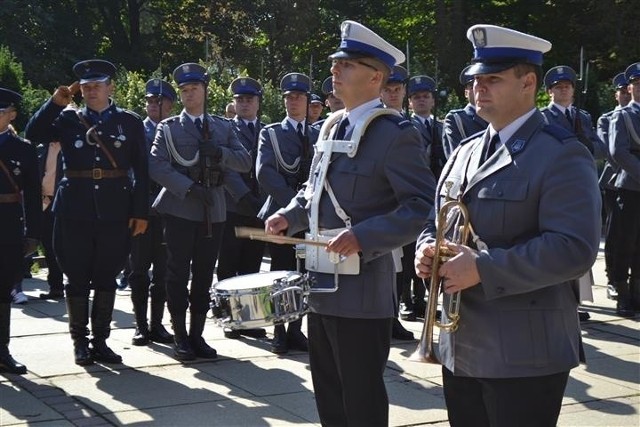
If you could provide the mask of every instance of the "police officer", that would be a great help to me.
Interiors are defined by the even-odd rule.
[[[268,197],[258,215],[260,219],[265,220],[280,208],[285,207],[307,180],[313,154],[313,146],[318,137],[318,129],[307,125],[306,115],[310,86],[310,78],[300,73],[289,73],[282,78],[280,84],[287,116],[282,122],[270,124],[261,130],[256,165],[256,171],[258,182]],[[291,348],[307,352],[307,337],[300,331],[302,319],[290,323],[286,332],[284,325],[276,325],[274,329],[274,337],[272,342],[271,351],[277,354],[285,353]],[[271,260],[271,271],[285,270],[290,271],[297,270],[295,251],[293,245],[268,244]]]
[[[424,161],[424,146],[416,129],[400,116],[386,114],[373,120],[366,129],[354,157],[335,152],[326,174],[326,180],[312,183],[312,198],[327,185],[331,187],[337,202],[351,219],[351,228],[338,216],[331,198],[324,192],[318,206],[318,226],[324,229],[346,228],[329,242],[328,250],[347,257],[359,257],[359,274],[339,274],[337,291],[330,293],[312,293],[309,298],[312,313],[308,314],[310,363],[317,407],[322,425],[341,426],[388,426],[388,402],[383,375],[389,352],[394,310],[394,285],[395,267],[391,251],[411,241],[425,222],[431,207],[435,181]],[[342,40],[339,50],[331,55],[334,89],[346,106],[345,114],[333,131],[337,139],[351,139],[357,122],[380,107],[380,92],[393,66],[404,60],[404,54],[358,22],[346,21],[342,23]],[[303,191],[284,209],[280,210],[266,222],[267,231],[274,234],[285,232],[290,235],[309,226],[307,193]],[[323,287],[334,283],[334,273],[311,272],[318,285]]]
[[[615,183],[619,169],[611,157],[607,149],[607,160],[604,166],[600,177],[599,182],[603,195],[603,205],[605,217],[605,246],[604,250],[605,268],[607,275],[607,298],[616,300],[617,296],[617,292],[613,286],[611,277],[612,265],[616,260],[611,254],[615,249],[616,243],[612,238],[616,233],[611,233],[611,219],[613,211],[619,206],[616,203],[617,194]],[[631,96],[628,90],[628,83],[624,73],[619,73],[614,77],[612,81],[614,89],[616,104],[614,110],[605,113],[598,119],[597,126],[597,133],[599,138],[604,142],[606,147],[609,147],[610,142],[609,137],[609,131],[611,116],[617,111],[628,104],[631,99]]]
[[[310,96],[308,117],[307,119],[310,124],[315,124],[321,118],[324,106],[324,103],[321,96],[317,94],[313,93]]]
[[[235,227],[239,226],[263,228],[265,223],[257,217],[259,210],[266,198],[257,181],[255,171],[255,160],[257,156],[259,133],[263,126],[258,117],[262,95],[262,87],[258,81],[249,77],[239,77],[232,81],[229,89],[233,94],[233,102],[236,115],[230,122],[238,139],[250,154],[253,161],[251,170],[246,173],[228,172],[225,181],[225,197],[227,209],[227,219],[225,223],[222,244],[224,250],[220,253],[217,270],[218,281],[247,274],[259,272],[264,253],[265,243],[261,241],[235,238]],[[258,338],[266,337],[266,332],[262,328],[234,330],[224,328],[224,335],[228,338],[238,338],[242,335]]]
[[[385,84],[380,93],[380,97],[385,107],[394,109],[403,114],[405,114],[405,110],[406,84],[408,76],[408,72],[403,66],[395,65]]]
[[[464,88],[464,95],[468,102],[466,106],[462,109],[455,109],[448,112],[444,119],[443,130],[443,148],[447,159],[452,153],[462,140],[484,130],[489,125],[486,121],[476,113],[475,101],[473,90],[473,76],[468,75],[467,70],[472,66],[466,66],[459,75],[459,82]]]
[[[164,244],[162,219],[154,209],[150,208],[149,213],[149,222],[147,232],[132,239],[132,245],[130,257],[130,265],[131,271],[128,277],[128,282],[131,288],[131,297],[136,323],[136,328],[131,344],[138,346],[146,345],[150,342],[169,343],[173,342],[173,337],[162,324],[166,298],[166,248]],[[146,152],[149,153],[154,139],[158,123],[169,116],[176,98],[176,92],[168,82],[156,78],[148,81],[145,86],[145,97],[147,117],[143,121],[146,139]],[[149,207],[162,189],[157,183],[149,182]],[[147,317],[149,297],[151,298],[150,323]],[[153,266],[151,281],[148,273],[151,266]]]
[[[65,166],[64,177],[60,183],[54,200],[53,209],[56,216],[54,228],[54,249],[63,271],[70,281],[65,288],[70,331],[74,344],[75,362],[79,365],[88,365],[96,361],[108,363],[120,363],[122,358],[107,346],[115,298],[116,277],[125,264],[129,250],[129,238],[145,232],[147,226],[148,168],[144,131],[141,119],[135,114],[117,107],[110,97],[114,90],[113,77],[117,69],[108,61],[93,59],[76,63],[72,69],[79,80],[70,86],[59,86],[51,97],[32,117],[26,129],[26,136],[43,144],[60,141]],[[86,105],[82,109],[67,108],[79,87]],[[92,336],[90,349],[88,344],[89,292],[94,289],[91,318]]]
[[[548,93],[552,99],[548,106],[541,110],[549,123],[556,124],[574,133],[578,138],[589,150],[598,159],[606,157],[606,147],[595,131],[589,113],[573,106],[576,80],[576,73],[571,67],[563,65],[550,68],[544,76],[544,84]]]
[[[174,332],[174,357],[179,361],[192,360],[198,357],[212,359],[217,357],[217,352],[206,343],[202,336],[209,307],[209,291],[220,246],[226,212],[223,183],[225,169],[231,169],[246,173],[251,167],[251,158],[237,138],[229,121],[219,116],[211,116],[206,113],[206,95],[209,78],[204,67],[194,63],[185,63],[174,69],[173,76],[179,88],[180,99],[184,107],[180,115],[170,117],[159,124],[151,151],[150,170],[152,179],[163,187],[152,206],[164,217],[167,252],[167,304]],[[186,309],[190,308],[190,322],[188,335],[186,328]],[[188,287],[190,265],[192,274],[191,286]]]
[[[16,118],[19,104],[22,98],[19,93],[0,87],[0,233],[2,237],[0,241],[0,314],[0,372],[19,374],[26,374],[28,368],[12,358],[8,347],[10,339],[11,292],[16,278],[22,275],[23,257],[35,252],[40,231],[41,221],[39,169],[36,150],[29,142],[19,137],[9,129],[10,123]]]
[[[337,97],[335,95],[333,91],[332,79],[331,75],[323,81],[322,86],[322,91],[325,96],[325,104],[327,108],[329,108],[330,112],[334,112],[344,108],[344,103]]]
[[[619,168],[615,181],[618,208],[613,211],[611,221],[611,238],[615,243],[611,257],[615,260],[610,273],[613,284],[617,291],[617,315],[624,317],[633,317],[640,309],[640,244],[640,224],[638,220],[640,213],[640,62],[628,66],[625,72],[631,100],[626,106],[614,112],[611,118],[609,141],[609,148],[612,159]]]
[[[436,207],[418,241],[416,267],[419,276],[425,278],[432,274],[436,229],[445,225],[436,223],[434,217],[449,197],[461,201],[467,208],[470,222],[479,240],[451,245],[457,255],[440,265],[438,273],[443,282],[445,308],[452,294],[461,292],[458,327],[455,332],[440,330],[439,358],[442,363],[444,395],[451,426],[555,426],[559,414],[570,370],[578,365],[581,346],[577,312],[578,300],[576,278],[588,270],[597,256],[600,238],[600,200],[593,158],[572,133],[561,127],[547,124],[535,103],[541,80],[543,54],[552,47],[548,41],[506,28],[489,25],[474,25],[466,32],[474,47],[474,64],[468,72],[473,77],[477,111],[491,123],[485,133],[463,141],[448,161],[437,187]],[[443,310],[443,321],[450,321]]]

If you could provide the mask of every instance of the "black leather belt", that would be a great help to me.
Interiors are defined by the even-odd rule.
[[[68,178],[87,178],[97,180],[108,178],[119,178],[128,176],[128,172],[126,170],[116,169],[109,169],[93,168],[95,169],[83,170],[65,170],[64,175]]]

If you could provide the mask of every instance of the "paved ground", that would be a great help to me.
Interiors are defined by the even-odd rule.
[[[269,352],[269,336],[263,340],[228,340],[211,319],[207,323],[204,338],[218,350],[219,360],[212,362],[177,363],[171,356],[171,347],[155,344],[144,348],[129,345],[134,327],[129,291],[119,291],[115,309],[112,336],[109,341],[112,348],[123,356],[125,364],[113,366],[94,365],[85,369],[74,364],[64,301],[39,301],[37,295],[48,288],[42,274],[25,282],[25,291],[31,297],[27,305],[13,307],[11,350],[16,359],[26,364],[30,370],[26,376],[0,375],[0,425],[92,426],[99,425],[145,424],[175,426],[303,426],[320,425],[314,403],[307,355],[296,351],[281,358]],[[640,348],[639,317],[624,320],[614,316],[614,304],[605,297],[603,261],[601,255],[593,269],[596,282],[594,290],[595,302],[586,306],[592,319],[582,324],[588,363],[572,371],[559,422],[559,426],[640,426]],[[442,391],[439,366],[411,362],[406,359],[416,347],[416,342],[393,342],[385,380],[391,401],[390,418],[392,426],[448,426]],[[404,322],[418,337],[422,327],[422,322]]]

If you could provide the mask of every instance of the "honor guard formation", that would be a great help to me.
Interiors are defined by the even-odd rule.
[[[176,66],[170,81],[152,77],[144,86],[145,118],[117,106],[112,98],[116,85],[116,65],[101,59],[82,60],[71,67],[78,81],[58,87],[29,120],[22,139],[11,125],[20,111],[21,94],[0,87],[0,278],[0,371],[24,375],[28,369],[9,354],[11,301],[16,301],[15,279],[21,275],[23,262],[42,243],[47,263],[49,291],[40,299],[65,299],[74,362],[81,366],[124,363],[118,349],[109,340],[118,276],[125,267],[135,319],[133,346],[168,345],[175,360],[216,359],[219,353],[202,338],[208,317],[231,339],[265,339],[272,332],[271,353],[307,352],[318,414],[323,426],[388,426],[389,400],[383,376],[393,340],[415,340],[399,320],[425,322],[412,360],[441,364],[445,402],[451,426],[553,426],[557,422],[570,371],[585,359],[579,324],[590,315],[577,309],[581,301],[591,300],[592,266],[604,236],[608,297],[615,300],[617,316],[635,317],[640,308],[640,61],[612,78],[617,106],[596,121],[576,103],[579,77],[570,65],[545,66],[544,57],[553,44],[536,36],[493,25],[473,25],[466,33],[474,55],[458,76],[467,105],[447,112],[439,109],[438,81],[431,75],[407,72],[405,54],[361,23],[347,20],[340,25],[340,44],[330,56],[330,74],[314,94],[312,78],[302,72],[286,72],[278,85],[287,116],[272,124],[262,123],[263,83],[249,76],[237,76],[228,87],[232,98],[222,116],[212,115],[207,102],[210,76],[204,66],[190,62]],[[541,88],[549,95],[550,105],[538,110],[535,99]],[[270,272],[260,272],[264,256],[270,258]],[[172,332],[162,324],[167,309]],[[599,177],[595,161],[605,162]]]

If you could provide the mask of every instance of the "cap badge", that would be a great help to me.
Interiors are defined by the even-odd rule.
[[[341,30],[341,38],[344,39],[348,38],[349,37],[351,24],[349,23],[344,23]]]
[[[159,79],[154,79],[153,81],[153,85],[156,86],[160,86],[161,84]]]
[[[246,86],[246,78],[245,80],[244,78],[240,80],[241,87],[242,86]]]
[[[298,75],[296,74],[292,74],[291,77],[291,81],[293,82],[297,82],[298,78]]]
[[[422,82],[422,80],[420,76],[419,76],[415,78],[416,84],[421,84]]]
[[[564,72],[564,67],[561,66],[557,68],[558,75],[559,74],[563,74]]]
[[[182,69],[184,73],[189,73],[190,71],[190,66],[188,65],[183,65]]]
[[[483,28],[477,28],[473,30],[474,45],[477,47],[484,47],[487,45],[486,36],[486,30]]]

